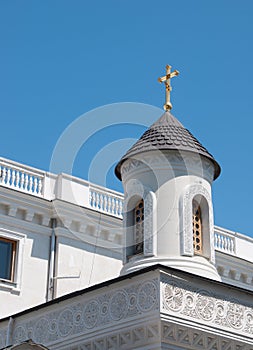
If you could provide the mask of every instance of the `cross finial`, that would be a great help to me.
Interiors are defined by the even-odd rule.
[[[166,90],[166,98],[164,106],[165,111],[171,110],[172,109],[172,105],[170,101],[170,93],[172,90],[172,88],[170,84],[170,79],[178,75],[179,75],[179,71],[175,70],[172,73],[171,71],[171,67],[172,66],[168,65],[166,67],[166,75],[162,77],[158,78],[158,81],[162,83],[164,82]]]

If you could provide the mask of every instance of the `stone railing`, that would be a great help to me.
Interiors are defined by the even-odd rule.
[[[15,190],[28,193],[39,197],[43,197],[44,177],[45,173],[44,172],[15,162],[6,160],[0,157],[0,185],[11,188]]]
[[[90,198],[89,202],[92,209],[111,215],[122,218],[123,202],[123,195],[117,192],[108,189],[93,185],[90,186],[90,190],[89,192]]]
[[[110,215],[121,219],[123,207],[123,194],[98,185],[93,184],[88,181],[65,174],[55,174],[39,170],[4,158],[0,158],[0,186],[10,188],[20,192],[24,192],[48,200],[58,199]],[[215,250],[228,254],[237,256],[253,262],[253,238],[215,226],[214,241]]]
[[[214,236],[214,243],[215,249],[221,251],[231,254],[235,254],[235,237],[227,232],[217,231],[215,229]]]
[[[93,184],[88,181],[83,180],[67,174],[61,174],[57,175],[24,165],[4,158],[0,158],[0,186],[10,188],[20,192],[28,193],[34,196],[41,197],[48,200],[59,199],[92,209],[118,218],[122,218],[123,196],[121,193]]]
[[[248,236],[216,226],[214,228],[214,242],[215,250],[229,255],[233,255],[237,257],[248,261],[253,262],[253,253],[252,255],[253,247],[253,238]]]

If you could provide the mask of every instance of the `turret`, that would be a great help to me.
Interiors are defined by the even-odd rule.
[[[214,158],[188,130],[165,107],[165,112],[141,137],[123,157],[117,165],[115,171],[118,178],[122,180],[125,195],[124,206],[124,241],[125,241],[123,274],[128,273],[155,264],[160,264],[179,269],[217,280],[220,279],[215,266],[213,208],[211,190],[212,182],[220,175],[220,167]],[[172,106],[166,101],[165,106]]]

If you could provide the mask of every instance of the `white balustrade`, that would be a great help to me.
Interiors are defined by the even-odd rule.
[[[27,167],[18,166],[15,162],[11,162],[5,161],[0,160],[0,185],[2,186],[11,188],[22,192],[26,192],[33,195],[41,197],[43,189],[44,176],[43,172],[38,171],[38,173],[34,172]]]
[[[91,186],[90,189],[90,206],[91,208],[104,213],[121,218],[122,218],[123,202],[123,197],[124,196],[119,193],[109,190],[100,188],[100,187]]]
[[[228,234],[215,231],[214,238],[214,243],[215,249],[221,251],[231,254],[235,254],[235,238],[232,236]]]

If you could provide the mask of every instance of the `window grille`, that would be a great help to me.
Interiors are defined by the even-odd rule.
[[[135,207],[134,212],[134,220],[135,238],[134,236],[135,244],[135,250],[134,254],[139,254],[143,253],[144,230],[144,202],[142,198],[137,204]]]
[[[202,242],[203,244],[202,229],[202,218],[200,205],[194,200],[193,201],[193,244],[194,254],[202,254],[203,252],[203,247]]]

